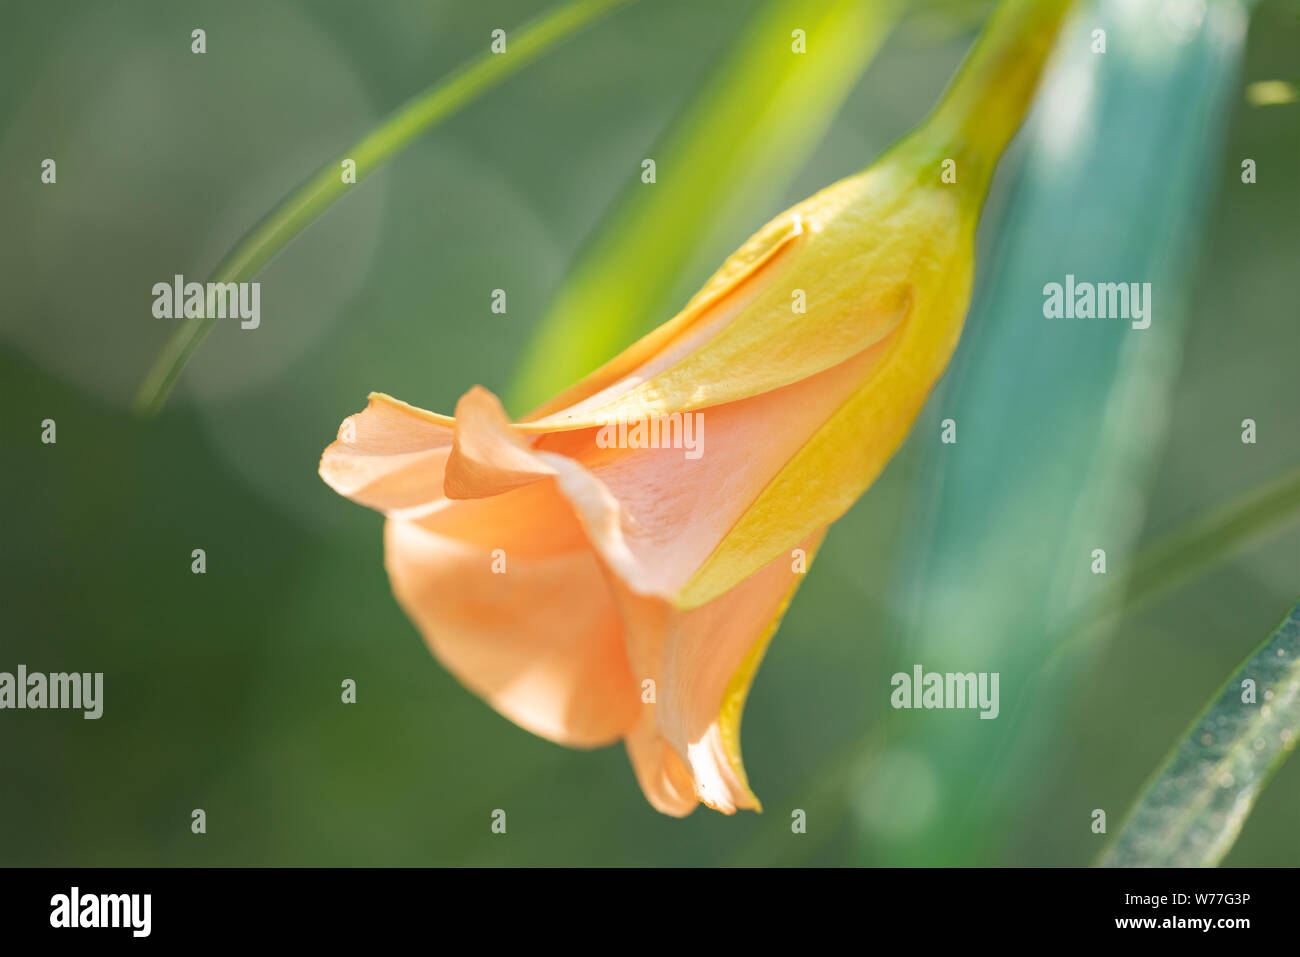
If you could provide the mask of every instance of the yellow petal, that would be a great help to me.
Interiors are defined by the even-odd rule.
[[[831,186],[773,220],[728,261],[683,314],[692,315],[705,302],[704,317],[670,347],[651,354],[644,341],[633,347],[633,359],[614,363],[617,374],[596,374],[600,379],[564,394],[566,399],[582,398],[567,408],[548,403],[547,414],[519,425],[520,430],[535,432],[585,428],[613,420],[653,417],[733,402],[792,384],[840,364],[882,340],[917,308],[913,290],[918,274],[950,254],[963,227],[963,208],[957,197],[938,188],[918,188],[911,168],[887,162]]]
[[[521,427],[533,431],[546,431],[552,426],[539,423],[559,413],[565,418],[574,417],[574,409],[592,404],[595,395],[597,404],[627,389],[687,354],[733,318],[751,301],[764,281],[785,259],[792,245],[801,236],[802,226],[796,219],[783,215],[765,226],[724,264],[679,314],[643,337],[610,361],[521,420]]]
[[[830,418],[813,434],[763,491],[676,597],[678,608],[699,607],[732,588],[784,550],[841,516],[874,481],[905,438],[956,345],[964,319],[972,277],[971,256],[956,256],[945,269],[937,268],[917,286],[918,319],[904,325],[885,359]]]

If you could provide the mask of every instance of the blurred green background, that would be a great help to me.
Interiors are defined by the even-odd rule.
[[[0,670],[105,672],[105,716],[88,722],[75,712],[0,712],[0,863],[10,865],[1089,864],[1102,846],[1089,814],[1105,808],[1113,834],[1140,787],[1202,705],[1300,595],[1300,533],[1293,525],[1086,640],[1087,652],[1045,676],[1054,630],[1092,595],[1085,544],[1103,541],[1116,579],[1140,546],[1300,463],[1300,228],[1300,104],[1249,106],[1249,81],[1297,78],[1300,5],[1272,0],[1254,6],[1108,2],[1084,4],[1035,118],[1005,160],[985,210],[975,300],[958,356],[906,446],[869,494],[835,527],[766,658],[745,710],[744,757],[764,815],[660,817],[642,799],[621,747],[575,753],[526,734],[473,697],[437,665],[391,598],[381,563],[380,517],[337,497],[315,475],[321,450],[372,389],[444,412],[475,382],[508,395],[538,323],[613,208],[762,5],[736,1],[644,0],[617,11],[473,103],[362,183],[262,272],[262,328],[218,324],[156,421],[132,418],[130,397],[174,326],[151,316],[151,285],[179,273],[198,281],[272,204],[408,97],[537,13],[535,2],[318,1],[5,3],[0,41],[0,244],[3,533],[0,537]],[[650,322],[667,318],[738,243],[780,209],[862,166],[922,119],[952,74],[989,4],[914,3],[842,101],[823,103],[829,128],[788,147],[765,187],[700,212],[700,234]],[[1153,329],[1053,326],[1041,318],[1041,286],[1066,274],[1156,283]],[[1002,717],[889,711],[890,674],[913,664],[1002,672]],[[1274,778],[1225,864],[1300,864],[1300,761]],[[958,419],[959,445],[938,445],[940,419]],[[1095,24],[1109,30],[1105,59],[1086,50]],[[790,834],[790,809],[808,810],[808,834]],[[1242,418],[1258,420],[1259,444],[1240,444]],[[657,170],[660,181],[706,174],[689,166]],[[39,183],[44,157],[58,160],[57,185]],[[206,549],[207,575],[190,574],[191,549]],[[490,312],[492,289],[508,290],[508,314]],[[358,704],[339,703],[342,679],[357,681]],[[490,833],[492,809],[508,811],[508,834]],[[207,30],[207,54],[190,54],[193,28]],[[190,833],[191,809],[206,810],[207,834]],[[1239,182],[1244,157],[1257,161],[1258,183]],[[57,445],[39,442],[45,418],[57,420]]]

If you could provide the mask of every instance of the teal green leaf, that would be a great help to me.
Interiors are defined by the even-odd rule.
[[[1300,607],[1298,603],[1274,632],[1233,675],[1188,730],[1144,792],[1102,864],[1119,867],[1181,867],[1217,865],[1233,845],[1260,792],[1300,738]]]
[[[628,165],[628,185],[595,230],[538,327],[506,405],[522,414],[605,362],[642,333],[670,317],[669,294],[683,272],[714,237],[711,227],[744,211],[750,214],[775,196],[814,149],[855,82],[897,20],[901,3],[831,0],[813,5],[799,0],[773,0],[757,12],[659,143],[646,152],[656,163],[656,182],[642,183],[640,156]],[[807,54],[792,52],[792,31],[804,30]]]
[[[1171,38],[1155,4],[1138,5],[1127,20],[1105,5],[1082,5],[1074,25],[1063,33],[1056,67],[1041,87],[1039,106],[1023,131],[1023,161],[1004,160],[1005,192],[989,199],[972,309],[951,369],[913,433],[909,465],[919,477],[899,569],[904,625],[897,670],[999,673],[1006,712],[996,721],[957,721],[944,714],[909,714],[893,746],[927,762],[917,787],[936,794],[929,819],[904,841],[882,832],[863,832],[862,852],[875,863],[945,865],[985,862],[1015,839],[1017,824],[1042,791],[1023,784],[1044,779],[1065,705],[1093,660],[1076,662],[1069,674],[1045,682],[1041,670],[1071,623],[1133,569],[1146,497],[1159,462],[1166,408],[1175,385],[1201,237],[1218,171],[1216,163],[1234,91],[1246,16],[1240,3],[1215,3],[1194,35]],[[1150,328],[1045,320],[1043,286],[1069,275],[1150,282],[1162,297]],[[1088,36],[1095,27],[1126,38],[1101,57],[1091,52]],[[960,442],[948,447],[935,440],[943,418],[959,422]],[[1012,695],[1028,695],[1030,720],[1010,711]],[[901,788],[896,797],[900,814],[916,805],[913,795]],[[1105,575],[1093,573],[1094,550],[1101,548],[1109,565]]]

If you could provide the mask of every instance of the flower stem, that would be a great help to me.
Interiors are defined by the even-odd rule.
[[[981,200],[1000,156],[1021,123],[1035,95],[1043,68],[1072,0],[1003,0],[984,28],[974,46],[935,109],[911,137],[915,146],[933,156],[955,159],[962,178],[981,187],[971,193]]]

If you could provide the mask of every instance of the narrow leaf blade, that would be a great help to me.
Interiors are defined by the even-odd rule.
[[[356,184],[423,134],[601,16],[629,0],[569,0],[520,29],[511,42],[509,57],[484,51],[395,110],[364,137],[322,167],[256,224],[214,269],[210,283],[244,282],[252,277],[353,187],[340,177],[339,162],[348,157],[356,163]],[[178,328],[148,371],[132,403],[136,414],[149,418],[159,412],[186,366],[215,322],[210,318],[190,318]]]
[[[1275,631],[1238,670],[1190,728],[1143,793],[1124,828],[1102,861],[1105,866],[1158,867],[1217,866],[1233,845],[1260,792],[1300,738],[1300,602]]]

